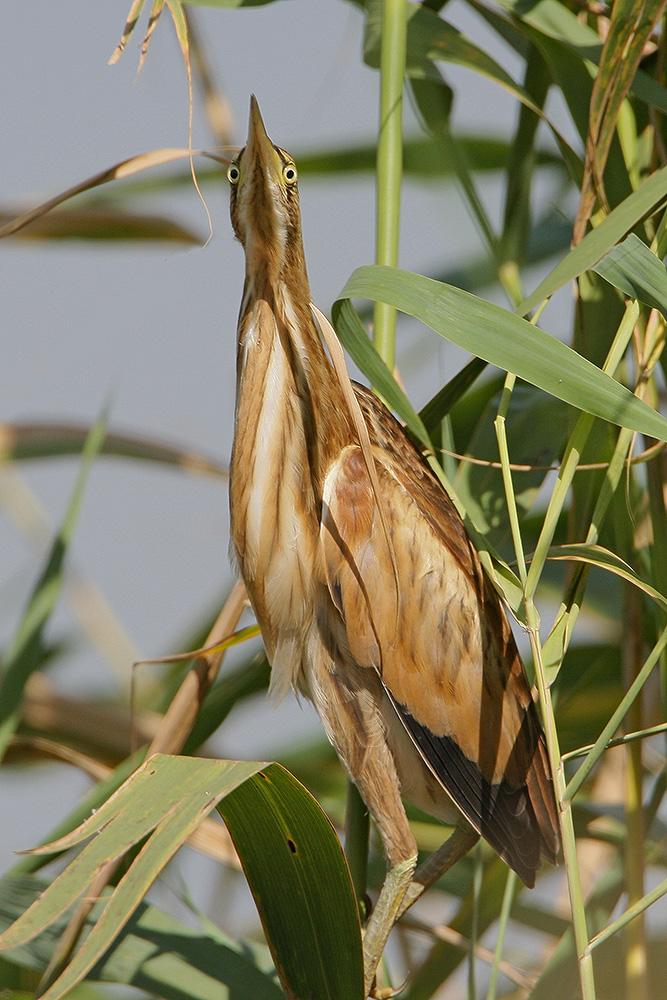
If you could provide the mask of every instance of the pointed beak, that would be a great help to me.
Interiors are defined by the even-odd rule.
[[[237,159],[239,176],[230,201],[234,231],[244,246],[251,269],[259,266],[260,260],[276,254],[284,242],[285,230],[284,208],[281,204],[283,161],[267,134],[255,96],[251,98],[247,144]]]
[[[266,131],[257,100],[254,95],[251,96],[248,135],[244,157],[246,169],[252,164],[255,168],[259,163],[263,167],[265,174],[269,175],[279,173],[281,162]]]

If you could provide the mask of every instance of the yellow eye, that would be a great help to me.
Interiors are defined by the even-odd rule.
[[[237,164],[233,162],[230,165],[227,172],[228,181],[233,185],[237,184],[240,178],[240,172]]]
[[[283,168],[283,178],[287,186],[293,186],[297,181],[297,171],[295,165],[292,163],[288,163]]]

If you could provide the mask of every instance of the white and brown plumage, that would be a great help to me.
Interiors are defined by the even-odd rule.
[[[397,421],[370,391],[353,386],[366,425],[377,476],[374,488],[352,418],[313,319],[302,243],[296,168],[291,156],[268,140],[256,100],[252,98],[247,145],[229,167],[232,224],[246,254],[246,279],[239,319],[236,427],[231,468],[230,495],[233,549],[259,623],[272,667],[272,687],[281,695],[290,685],[314,701],[329,737],[373,815],[391,868],[365,939],[367,987],[394,918],[440,871],[467,851],[480,833],[530,887],[543,856],[553,862],[558,848],[557,816],[543,735],[510,626],[453,504]],[[418,884],[412,883],[417,851],[400,796],[458,828]]]

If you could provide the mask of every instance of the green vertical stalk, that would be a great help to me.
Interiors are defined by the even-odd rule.
[[[380,114],[376,173],[376,263],[397,267],[400,227],[400,202],[402,171],[402,102],[406,55],[406,0],[383,0],[380,75]],[[355,786],[348,782],[348,792],[346,810],[346,854],[360,910],[365,908],[364,898],[366,890],[369,831],[368,811]],[[396,310],[384,303],[376,303],[374,309],[375,345],[390,371],[394,368],[395,346]]]
[[[535,139],[540,120],[533,110],[520,103],[517,124],[506,169],[507,177],[503,228],[497,251],[499,278],[511,300],[516,306],[523,297],[520,274],[530,227],[530,202],[532,177],[536,158]],[[536,106],[543,108],[550,82],[550,77],[543,58],[537,47],[529,43],[524,76],[524,89],[531,97]]]
[[[665,500],[665,484],[667,480],[667,464],[664,453],[647,465],[649,503],[653,530],[653,540],[650,547],[652,583],[656,588],[667,587],[667,504]],[[651,248],[661,260],[667,251],[667,212],[665,212],[660,221]],[[663,710],[663,714],[667,716],[667,656],[662,656],[660,669]],[[657,607],[655,611],[658,625],[656,630],[659,634],[665,623],[665,616]],[[653,347],[656,353],[656,363],[660,363],[664,347],[654,343]],[[657,392],[653,378],[649,384],[654,397],[654,405],[657,405]],[[661,336],[666,336],[663,329]]]
[[[651,558],[651,583],[662,593],[667,592],[667,509],[664,492],[667,479],[667,465],[664,454],[661,454],[647,464],[647,488],[651,521],[653,528],[653,537],[650,548]],[[667,718],[667,657],[662,656],[660,669],[663,709],[663,715]],[[667,617],[662,609],[654,605],[653,610],[656,634],[659,634],[667,622]],[[648,439],[646,445],[651,443]]]
[[[508,869],[507,878],[498,924],[498,936],[495,949],[490,979],[486,1000],[496,1000],[498,975],[503,952],[506,932],[509,921],[511,908],[517,888],[517,875],[512,869]]]
[[[547,684],[538,629],[539,621],[534,604],[534,597],[558,518],[563,507],[579,458],[592,427],[593,419],[587,414],[581,414],[566,449],[557,484],[551,498],[541,533],[526,581],[526,613],[534,659],[536,679],[543,711],[548,748],[558,800],[561,804],[561,829],[564,861],[567,872],[576,952],[578,959],[580,982],[583,1000],[592,1000],[596,996],[591,952],[588,946],[587,922],[576,850],[576,843],[570,795],[566,794],[564,775],[549,688]],[[594,513],[587,540],[596,540],[601,521],[614,494],[629,442],[619,440],[625,436],[622,429],[615,453],[616,463],[612,462]],[[613,374],[627,347],[638,316],[638,305],[631,302],[618,329],[604,365],[604,370]],[[572,609],[573,626],[577,611],[576,607]]]
[[[531,593],[526,595],[525,604],[536,678],[545,726],[545,732],[556,794],[558,803],[563,803],[561,818],[561,830],[565,865],[567,869],[573,921],[573,929],[579,962],[580,981],[584,1000],[594,1000],[595,994],[592,959],[587,952],[588,932],[580,876],[577,860],[575,835],[570,802],[564,802],[564,776],[550,690],[546,682],[539,632],[539,615]],[[507,502],[520,579],[526,589],[527,571],[510,468],[505,422],[507,410],[516,378],[509,373],[506,377],[501,403],[495,423]],[[495,993],[495,982],[492,976],[493,988]],[[509,907],[509,900],[502,905]]]
[[[347,792],[345,834],[345,853],[362,921],[366,919],[366,899],[369,835],[369,815],[367,807],[354,783],[348,779]]]
[[[565,779],[555,720],[550,688],[547,686],[539,636],[539,618],[532,597],[526,599],[527,620],[535,670],[535,677],[542,709],[548,753],[551,766],[557,802],[560,804],[560,825],[564,863],[566,870],[572,917],[572,926],[578,963],[582,1000],[595,1000],[596,995],[592,957],[588,949],[589,940],[585,907],[576,847],[576,841],[571,802],[565,800]]]
[[[512,393],[516,382],[516,376],[508,372],[506,377],[501,400],[496,419],[494,423],[497,438],[510,525],[516,557],[519,577],[524,587],[527,576],[526,562],[521,535],[516,498],[513,486],[506,430],[506,418]]]
[[[398,260],[402,166],[402,107],[406,54],[406,19],[407,9],[405,0],[384,0],[383,5],[380,68],[380,117],[376,174],[377,180],[376,263],[396,267]],[[395,346],[396,310],[384,303],[376,303],[374,311],[375,332],[374,337],[376,348],[390,370],[394,368]]]
[[[548,505],[542,528],[528,572],[526,586],[526,598],[531,600],[534,596],[547,558],[548,550],[552,543],[554,533],[583,450],[591,430],[595,418],[588,413],[581,413],[566,447],[557,482]],[[613,375],[621,361],[632,335],[639,313],[639,305],[635,302],[630,302],[615,336],[602,369],[607,373]]]
[[[629,907],[640,901],[644,894],[644,836],[642,742],[638,741],[626,746],[625,791],[625,811],[627,830],[624,853],[624,866]],[[644,913],[641,913],[625,927],[625,963],[626,985],[628,1000],[647,1000],[647,951]],[[624,590],[625,601],[624,614],[623,668],[626,691],[630,686],[641,668],[643,639],[641,626],[642,618],[641,598],[636,588],[626,583]],[[626,733],[642,729],[642,698],[637,698],[629,709],[626,718]]]
[[[477,995],[476,976],[476,951],[479,940],[479,920],[483,873],[481,846],[479,841],[474,851],[474,870],[472,896],[472,903],[473,907],[468,960],[467,1000],[476,1000]]]

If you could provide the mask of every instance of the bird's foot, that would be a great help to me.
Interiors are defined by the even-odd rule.
[[[391,930],[400,912],[401,904],[412,878],[416,866],[417,856],[413,856],[393,866],[387,874],[375,908],[365,929],[363,942],[365,986],[366,996],[378,997],[377,993],[371,994],[377,968]]]
[[[407,980],[405,980],[398,988],[390,987],[373,988],[369,995],[372,1000],[392,1000],[392,998],[399,996],[407,986]]]

